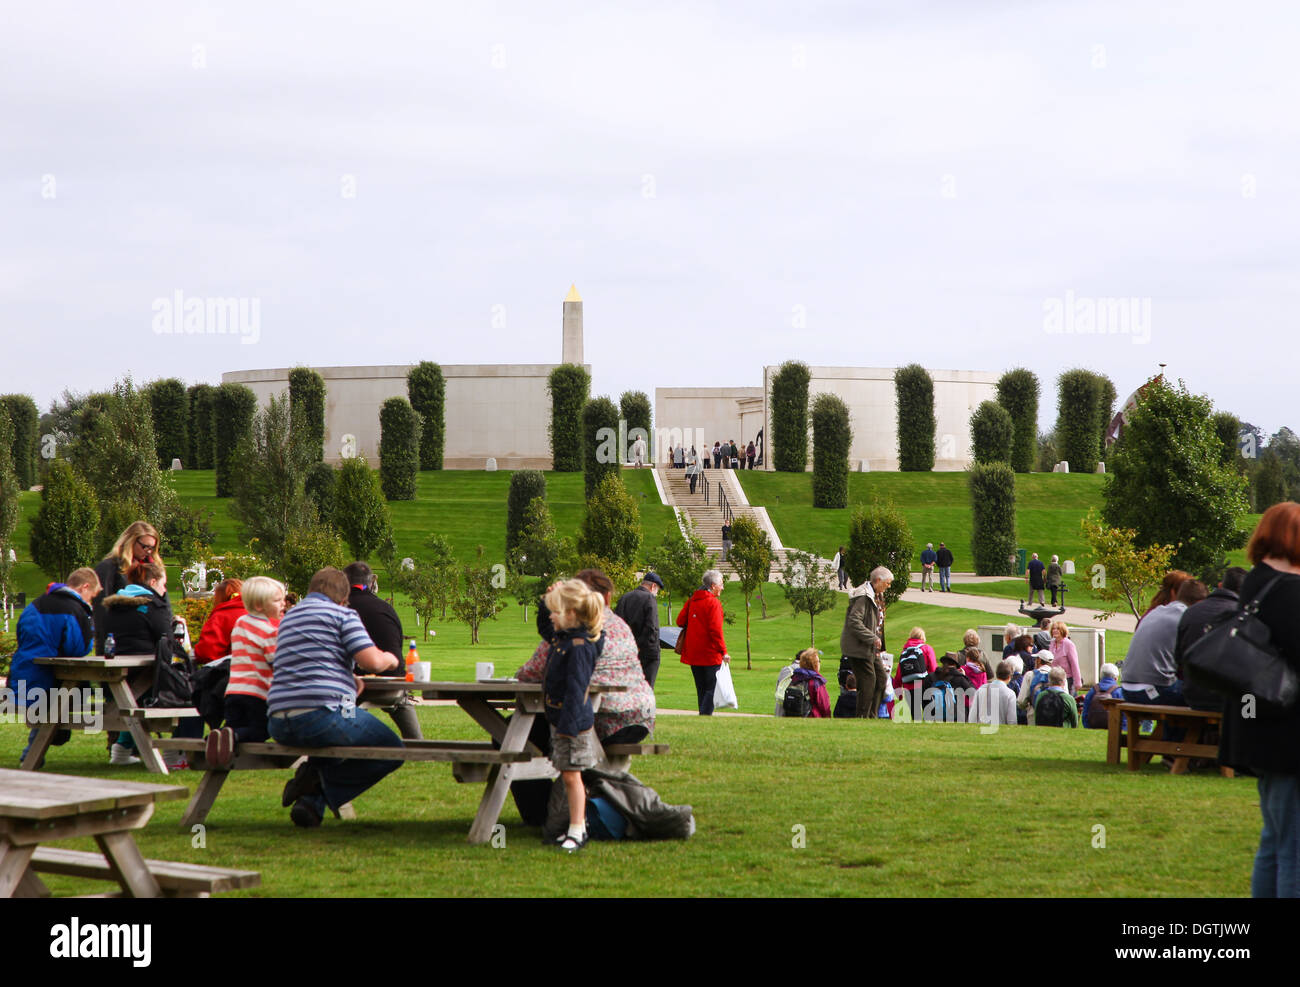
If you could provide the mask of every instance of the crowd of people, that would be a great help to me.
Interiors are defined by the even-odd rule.
[[[761,437],[740,445],[733,439],[715,442],[711,448],[706,445],[701,452],[693,445],[687,449],[682,443],[668,449],[669,465],[673,468],[687,470],[689,475],[697,474],[702,470],[707,470],[711,464],[714,469],[753,469],[762,464]],[[633,443],[634,465],[640,465],[644,460],[645,452],[643,447]]]

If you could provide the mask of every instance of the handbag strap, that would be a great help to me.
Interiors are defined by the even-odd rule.
[[[1269,593],[1282,579],[1286,573],[1279,573],[1273,577],[1251,601],[1242,608],[1242,612],[1254,616],[1258,614],[1259,607],[1263,600]]]

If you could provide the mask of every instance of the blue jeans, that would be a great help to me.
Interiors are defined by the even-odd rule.
[[[1251,895],[1256,898],[1280,897],[1287,898],[1300,897],[1300,788],[1300,780],[1297,776],[1265,773],[1258,778],[1258,790],[1263,824],[1251,879]]]
[[[950,567],[939,567],[940,581],[940,585],[941,591],[949,591],[950,589],[949,583],[950,573]]]
[[[304,747],[361,746],[403,748],[401,738],[374,716],[364,710],[348,707],[350,715],[324,707],[292,717],[270,716],[269,731],[272,738],[282,744]],[[319,758],[312,757],[308,762],[319,774],[324,801],[333,811],[352,800],[402,765],[402,761]],[[323,817],[324,811],[320,796],[304,796]]]

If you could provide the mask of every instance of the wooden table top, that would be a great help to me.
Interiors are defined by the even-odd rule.
[[[499,680],[495,681],[460,682],[439,681],[431,682],[410,681],[394,676],[361,676],[366,691],[417,691],[427,698],[455,699],[465,697],[489,699],[523,696],[541,696],[543,683]],[[627,686],[591,684],[588,690],[590,694],[595,694],[627,691]]]
[[[74,657],[45,657],[35,659],[35,663],[39,665],[89,670],[118,669],[152,666],[156,659],[154,655],[120,655],[111,659],[100,656]]]
[[[189,792],[185,786],[151,784],[7,769],[0,769],[0,817],[27,819],[47,819],[143,805],[153,802],[188,798]]]

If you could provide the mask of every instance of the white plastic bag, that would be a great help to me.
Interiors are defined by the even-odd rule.
[[[724,709],[729,708],[738,709],[738,702],[730,671],[729,663],[725,662],[718,667],[715,687],[714,704],[714,709]]]

